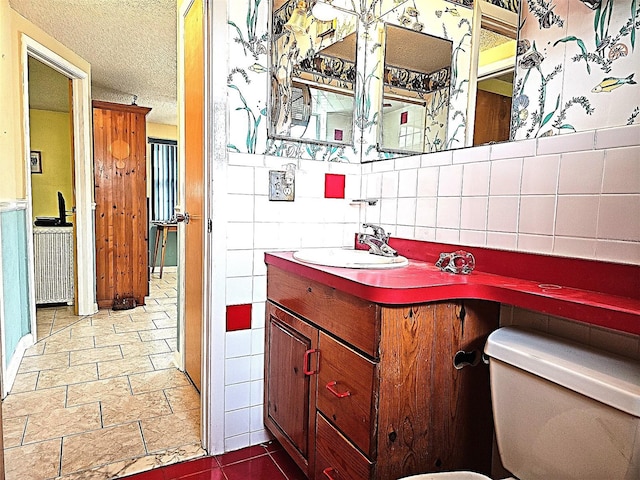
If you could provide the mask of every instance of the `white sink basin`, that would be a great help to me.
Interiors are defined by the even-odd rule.
[[[374,255],[365,250],[359,250],[335,248],[320,248],[316,249],[303,249],[293,253],[293,257],[297,260],[304,262],[325,266],[364,269],[385,269],[402,267],[408,265],[408,259],[402,256],[392,257],[386,257],[378,255]]]

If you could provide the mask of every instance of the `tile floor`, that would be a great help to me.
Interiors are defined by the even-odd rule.
[[[103,310],[89,317],[74,317],[71,307],[39,308],[37,312],[38,342],[26,352],[11,392],[2,403],[6,475],[7,480],[81,479],[86,480],[115,478],[207,454],[200,447],[199,432],[200,404],[199,395],[186,376],[175,368],[173,359],[176,346],[176,274],[165,270],[163,278],[153,275],[147,305],[130,310],[118,311]]]
[[[247,448],[219,456],[207,457],[171,465],[128,477],[127,480],[280,480],[307,480],[300,470],[276,441],[271,443]]]

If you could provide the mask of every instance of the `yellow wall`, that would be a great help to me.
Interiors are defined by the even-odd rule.
[[[31,109],[30,114],[30,134],[31,150],[41,151],[42,165],[42,174],[31,174],[32,187],[33,216],[58,216],[57,191],[62,192],[66,202],[66,207],[69,211],[73,205],[72,160],[70,121],[69,113],[35,110]]]
[[[147,138],[151,137],[160,139],[171,140],[178,140],[178,128],[174,125],[160,124],[147,122],[146,129]],[[147,178],[147,197],[151,198],[151,155],[149,142],[147,145],[146,156]]]
[[[8,0],[0,0],[0,168],[3,178],[0,182],[0,199],[26,199],[25,179],[27,159],[23,145],[24,139],[23,102],[22,62],[21,53],[23,33],[88,74],[90,83],[90,64],[36,26],[15,12],[9,5]]]

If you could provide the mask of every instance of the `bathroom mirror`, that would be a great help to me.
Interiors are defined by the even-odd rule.
[[[335,9],[331,20],[320,20],[313,15],[310,3],[298,0],[281,1],[274,0],[272,14],[271,92],[268,130],[270,138],[290,140],[300,140],[310,143],[352,145],[355,106],[354,97],[356,74],[356,50],[358,17],[352,13]]]
[[[393,25],[385,25],[384,69],[382,102],[379,115],[379,150],[402,153],[418,153],[439,151],[446,147],[446,143],[450,98],[452,41],[440,38],[410,29]]]

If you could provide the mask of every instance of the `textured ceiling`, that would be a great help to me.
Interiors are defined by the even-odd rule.
[[[138,97],[136,104],[153,108],[147,118],[151,122],[177,125],[176,60],[176,24],[177,0],[9,0],[12,8],[90,63],[92,67],[92,99],[131,104],[134,94]]]

